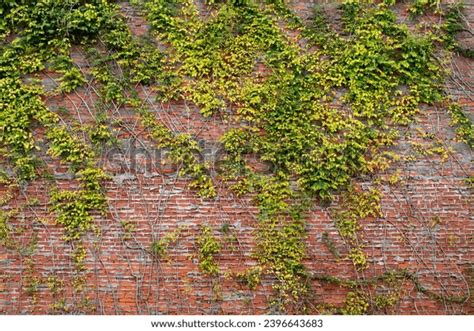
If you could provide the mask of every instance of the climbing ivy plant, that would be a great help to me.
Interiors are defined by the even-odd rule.
[[[333,30],[321,9],[317,6],[309,23],[294,14],[284,1],[206,1],[206,18],[194,0],[133,0],[133,4],[142,10],[152,29],[152,40],[134,37],[119,10],[119,6],[104,0],[39,0],[30,2],[8,1],[0,3],[0,34],[4,41],[0,42],[0,151],[8,159],[19,182],[26,183],[42,175],[34,129],[44,128],[49,155],[68,165],[78,181],[78,188],[73,191],[52,190],[50,203],[60,225],[64,227],[66,240],[77,244],[74,261],[82,273],[86,251],[80,239],[89,231],[98,230],[94,225],[95,215],[107,212],[107,203],[102,184],[109,177],[97,166],[94,146],[110,139],[110,133],[102,121],[83,138],[63,122],[60,115],[46,107],[43,99],[52,95],[73,93],[91,80],[97,85],[102,109],[132,109],[139,116],[141,125],[158,148],[169,151],[170,158],[189,179],[190,185],[203,199],[215,199],[218,195],[210,168],[198,157],[201,151],[194,137],[161,124],[135,88],[140,85],[151,87],[160,102],[187,100],[197,106],[204,117],[219,117],[230,124],[231,129],[219,138],[226,153],[219,178],[237,195],[251,195],[259,209],[255,234],[257,244],[254,256],[258,264],[258,281],[263,273],[273,281],[274,297],[271,301],[272,310],[306,313],[311,295],[311,276],[304,266],[307,213],[315,202],[327,204],[339,195],[339,205],[332,209],[332,217],[340,236],[348,246],[347,256],[359,272],[367,267],[367,260],[358,234],[361,219],[380,216],[381,193],[375,188],[358,192],[353,181],[362,176],[376,176],[378,171],[386,169],[397,156],[387,150],[395,144],[402,128],[415,120],[423,104],[446,104],[459,140],[473,147],[472,123],[459,105],[446,98],[443,89],[445,73],[438,60],[459,49],[454,35],[463,28],[457,22],[463,6],[449,5],[444,12],[440,1],[415,0],[407,9],[414,19],[429,11],[441,16],[442,23],[427,33],[416,33],[398,21],[392,7],[397,1],[343,1],[339,8],[343,25],[341,30]],[[220,270],[214,259],[221,248],[210,227],[203,227],[196,241],[200,271],[210,276],[219,276]],[[341,313],[362,314],[370,308],[366,295],[358,288],[349,293]],[[92,66],[87,78],[69,56],[73,45],[83,47]],[[35,75],[45,70],[52,71],[59,76],[56,90],[47,92]],[[169,241],[158,241],[150,248],[155,256],[162,257]],[[254,171],[250,160],[270,165],[268,173]],[[7,219],[2,217],[2,241],[7,237]],[[256,276],[249,272],[247,279],[251,287],[257,286]],[[393,299],[379,298],[377,305],[384,306]],[[288,30],[298,36],[290,38]]]

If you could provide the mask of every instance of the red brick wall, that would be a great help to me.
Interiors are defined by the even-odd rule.
[[[122,144],[122,150],[107,148],[101,152],[102,166],[113,177],[105,186],[109,209],[107,217],[97,216],[96,223],[101,235],[90,233],[83,239],[86,249],[86,283],[83,292],[74,291],[73,281],[76,273],[71,257],[74,247],[62,240],[63,229],[54,223],[54,215],[48,211],[48,180],[38,180],[23,188],[10,191],[16,197],[2,209],[20,211],[10,222],[15,230],[11,236],[21,249],[11,249],[0,245],[0,314],[54,313],[54,304],[69,313],[128,314],[268,314],[268,301],[272,294],[271,279],[267,278],[253,291],[223,275],[227,271],[238,272],[256,264],[253,254],[257,211],[250,198],[237,198],[219,184],[218,200],[202,200],[186,187],[187,179],[177,177],[171,166],[158,167],[151,162],[145,151],[152,151],[152,144],[142,132],[139,122],[133,112],[111,109],[108,116],[124,121],[117,134]],[[395,268],[407,268],[418,275],[423,285],[437,293],[445,295],[462,295],[473,290],[474,232],[473,199],[464,179],[473,173],[472,151],[465,145],[454,141],[454,129],[449,126],[449,116],[445,110],[434,107],[423,107],[418,122],[407,127],[394,151],[402,155],[414,155],[409,141],[417,140],[428,146],[430,142],[417,137],[416,129],[436,134],[452,151],[444,163],[439,156],[418,157],[413,161],[401,161],[387,170],[386,177],[401,169],[399,184],[383,186],[382,217],[364,220],[362,230],[369,268],[359,273],[348,259],[337,261],[322,240],[322,233],[326,231],[342,255],[348,252],[328,214],[328,208],[315,204],[308,218],[307,256],[305,264],[310,272],[348,278],[369,278]],[[176,131],[192,133],[204,141],[208,152],[214,152],[219,148],[215,140],[226,131],[226,124],[219,120],[203,118],[192,104],[157,104],[150,99],[150,108],[156,111],[157,118]],[[417,291],[412,283],[406,282],[402,288],[400,302],[385,312],[408,314],[457,314],[474,312],[471,297],[463,304],[440,303]],[[216,258],[222,274],[213,280],[199,271],[195,239],[201,224],[210,224],[224,246]],[[474,115],[473,88],[473,61],[455,56],[452,66],[454,72],[446,87],[464,106],[470,116]],[[96,94],[89,88],[80,88],[66,98],[52,98],[45,100],[50,107],[64,106],[71,110],[70,121],[87,123],[92,120],[87,107],[93,107]],[[347,289],[314,280],[312,285],[315,305],[323,302],[339,306],[343,304]],[[149,253],[151,242],[181,226],[182,231],[176,244],[171,245],[167,259],[154,260]],[[74,189],[76,185],[66,167],[51,159],[42,151],[43,157],[60,188]],[[139,35],[147,33],[146,22],[125,3],[123,9],[135,34]],[[315,1],[294,1],[294,7],[303,17],[307,17]],[[88,72],[88,63],[80,49],[76,49],[72,56],[84,72]],[[53,277],[63,283],[56,292],[48,287],[48,277]],[[474,6],[469,5],[465,17],[473,24]],[[472,47],[472,37],[461,35],[461,42]],[[218,232],[224,223],[230,225],[230,235]],[[130,149],[131,131],[137,139],[133,153]],[[134,230],[128,234],[123,223],[133,224]],[[8,194],[8,187],[0,184],[0,195]],[[330,12],[337,20],[337,13],[329,3]],[[28,205],[36,197],[38,204]],[[144,88],[143,95],[152,93]],[[212,162],[212,153],[206,155]],[[361,181],[361,187],[370,185]],[[41,137],[40,128],[35,133]]]

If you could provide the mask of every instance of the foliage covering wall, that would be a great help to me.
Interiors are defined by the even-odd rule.
[[[0,3],[0,312],[7,314],[27,313],[100,314],[257,314],[268,313],[311,314],[472,314],[474,240],[472,148],[474,144],[473,109],[473,5],[435,0],[314,2],[310,1],[237,1],[137,0],[128,2],[65,0],[17,1]]]

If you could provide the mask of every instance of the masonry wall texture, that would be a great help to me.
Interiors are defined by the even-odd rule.
[[[101,165],[113,178],[105,184],[109,212],[106,217],[97,215],[95,221],[101,235],[89,233],[83,241],[87,253],[85,263],[87,279],[82,292],[73,291],[76,273],[71,257],[75,248],[62,240],[63,229],[54,223],[54,216],[48,209],[48,183],[44,180],[37,180],[20,190],[9,192],[6,186],[0,185],[0,195],[14,194],[15,198],[2,209],[9,210],[17,208],[20,213],[9,222],[15,230],[13,239],[24,248],[16,251],[0,245],[0,314],[86,313],[97,314],[268,314],[268,301],[272,294],[271,279],[266,279],[253,291],[225,275],[226,271],[238,272],[257,264],[252,254],[255,247],[254,235],[257,211],[250,197],[236,197],[223,186],[218,186],[218,198],[210,200],[201,199],[187,187],[187,178],[177,178],[176,170],[152,148],[134,113],[111,108],[109,116],[122,120],[119,136],[121,148],[109,147],[101,151]],[[325,232],[343,256],[348,252],[328,213],[328,208],[315,203],[308,218],[307,257],[304,264],[311,273],[358,279],[369,278],[395,268],[406,268],[417,275],[426,288],[444,295],[462,295],[469,292],[469,298],[463,303],[440,302],[418,291],[412,282],[403,283],[398,304],[378,313],[397,314],[474,314],[472,295],[474,288],[474,205],[471,192],[464,179],[474,173],[472,152],[465,144],[453,142],[454,129],[449,126],[450,118],[444,109],[426,107],[420,112],[419,121],[406,128],[406,133],[395,148],[402,156],[416,154],[409,140],[417,139],[425,147],[430,143],[415,136],[416,129],[436,134],[452,151],[444,162],[439,155],[418,157],[412,162],[400,162],[386,172],[387,178],[400,168],[400,182],[396,185],[383,185],[382,217],[364,219],[362,230],[369,268],[358,272],[349,260],[335,258],[322,238]],[[217,139],[225,132],[227,124],[218,119],[203,118],[195,106],[183,103],[159,104],[153,101],[153,92],[143,86],[140,92],[148,101],[157,118],[176,131],[193,133],[202,143],[207,161],[218,159],[220,148]],[[472,118],[474,111],[473,91],[474,87],[473,60],[455,55],[452,64],[452,75],[446,86]],[[199,271],[195,238],[202,224],[210,225],[222,243],[222,249],[216,257],[221,272],[218,277],[210,278]],[[49,108],[65,107],[71,110],[71,118],[84,124],[92,121],[87,107],[92,107],[97,97],[95,90],[88,85],[67,96],[46,99]],[[344,302],[348,289],[314,279],[312,285],[315,308],[319,302],[340,306]],[[66,166],[51,158],[43,151],[43,157],[60,188],[74,189],[77,184]],[[166,258],[157,260],[150,253],[152,242],[177,228],[181,229],[177,242],[172,243]],[[146,35],[149,28],[143,17],[126,2],[121,6],[135,35]],[[293,1],[292,6],[303,18],[309,17],[313,5],[323,1]],[[72,54],[76,64],[86,73],[90,70],[86,57],[79,48]],[[458,35],[461,43],[472,49],[474,42],[471,34]],[[474,5],[467,3],[465,15],[471,26],[474,21]],[[331,1],[324,5],[336,20],[338,11]],[[55,81],[45,73],[44,84],[54,89]],[[406,19],[406,14],[400,11],[400,20]],[[39,138],[43,134],[39,128],[35,133]]]

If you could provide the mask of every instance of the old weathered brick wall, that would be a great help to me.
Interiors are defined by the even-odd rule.
[[[75,271],[71,257],[74,247],[62,239],[63,229],[54,223],[54,215],[48,211],[48,180],[38,180],[15,192],[15,198],[2,209],[9,210],[17,208],[20,213],[10,222],[15,231],[13,237],[20,250],[0,246],[0,314],[30,313],[34,314],[58,312],[112,314],[268,314],[268,301],[272,294],[271,279],[265,280],[253,291],[225,276],[226,271],[239,272],[257,263],[252,256],[257,211],[250,197],[239,198],[227,191],[225,185],[218,186],[218,198],[214,200],[201,199],[187,187],[187,178],[178,178],[175,169],[163,160],[145,135],[135,114],[125,109],[110,109],[108,116],[122,122],[115,128],[121,147],[106,147],[100,153],[102,166],[113,178],[105,184],[109,210],[107,217],[97,216],[95,221],[101,234],[88,233],[85,239],[87,280],[82,291],[76,291]],[[454,141],[454,129],[449,126],[450,119],[445,109],[422,107],[418,122],[407,127],[399,143],[394,149],[399,155],[416,155],[413,161],[400,161],[386,172],[386,178],[401,168],[399,184],[384,185],[382,205],[383,217],[364,219],[362,229],[369,268],[362,272],[356,271],[351,261],[335,258],[321,237],[325,231],[343,256],[348,252],[328,214],[328,208],[315,204],[308,218],[307,257],[305,261],[308,270],[315,274],[327,274],[345,278],[369,278],[395,268],[406,268],[417,274],[424,286],[441,295],[462,295],[474,290],[474,220],[472,192],[465,182],[466,177],[473,174],[472,152],[466,145]],[[204,119],[192,103],[164,104],[154,102],[153,91],[141,87],[140,95],[148,97],[149,106],[159,120],[175,131],[193,133],[205,148],[204,158],[211,162],[219,156],[218,138],[225,132],[227,124],[218,119]],[[384,312],[408,314],[448,314],[473,313],[472,296],[463,303],[443,303],[417,291],[413,283],[407,281],[402,288],[399,302]],[[202,224],[211,225],[223,246],[216,258],[222,274],[212,279],[198,270],[195,238]],[[468,114],[473,115],[474,62],[456,55],[452,63],[452,76],[446,87],[463,105]],[[88,85],[67,96],[46,99],[50,108],[68,107],[71,123],[89,123],[92,119],[89,111],[98,97],[92,85]],[[339,306],[344,302],[347,289],[315,280],[312,285],[315,305],[322,302]],[[411,143],[417,141],[427,148],[433,143],[416,135],[417,129],[436,135],[451,152],[445,161],[438,155],[419,156]],[[45,148],[41,153],[59,188],[74,189],[77,185],[67,167],[46,155]],[[182,228],[178,241],[170,247],[167,258],[156,260],[150,253],[151,243],[178,227]],[[149,31],[145,20],[125,2],[122,7],[135,34],[144,35]],[[315,1],[294,1],[293,6],[303,17],[308,18]],[[86,73],[90,69],[83,51],[77,47],[73,55],[76,64]],[[337,21],[338,15],[333,2],[318,1],[325,4],[332,19]],[[468,5],[465,14],[467,22],[474,23],[474,5]],[[472,35],[466,33],[459,36],[462,43],[473,48]],[[43,78],[45,85],[54,88],[55,80],[46,73]],[[7,187],[0,185],[0,194],[7,194]],[[362,187],[369,185],[363,178],[359,181]],[[407,18],[400,8],[400,21]],[[230,231],[221,231],[226,223]],[[34,133],[41,138],[41,128]]]

